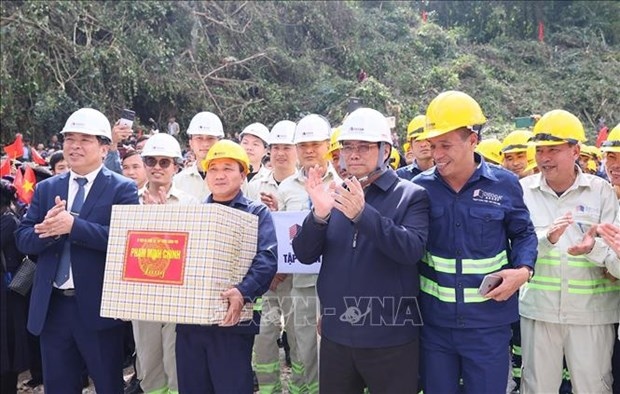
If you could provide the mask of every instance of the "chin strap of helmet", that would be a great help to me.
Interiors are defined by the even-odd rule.
[[[482,132],[484,128],[485,124],[481,124],[479,125],[475,125],[471,127],[471,130],[476,133],[478,138],[478,142],[480,142],[482,139]]]

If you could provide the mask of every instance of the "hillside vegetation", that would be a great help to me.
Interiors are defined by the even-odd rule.
[[[282,119],[298,120],[301,115],[313,112],[325,115],[335,124],[341,121],[349,96],[360,97],[365,104],[397,118],[398,132],[404,136],[407,121],[424,110],[433,96],[446,89],[461,89],[476,98],[489,118],[491,131],[503,134],[512,126],[512,118],[561,108],[579,115],[592,142],[598,118],[605,118],[608,125],[620,123],[620,1],[516,1],[470,2],[432,1],[398,2],[362,1],[261,2],[125,1],[120,2],[2,1],[0,31],[2,48],[0,113],[2,143],[9,143],[14,132],[24,132],[39,140],[61,130],[67,116],[79,107],[93,106],[115,120],[123,108],[133,108],[143,122],[151,116],[163,127],[168,116],[175,115],[184,130],[195,113],[207,109],[220,115],[228,132],[240,131],[246,125],[259,120],[269,126]],[[361,67],[370,77],[360,84],[356,76]],[[544,42],[538,40],[538,21],[544,23]]]

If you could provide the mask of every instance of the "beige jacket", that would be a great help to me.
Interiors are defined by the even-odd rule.
[[[531,282],[522,287],[520,295],[520,314],[527,318],[562,324],[585,324],[592,325],[615,323],[620,319],[620,281],[612,282],[604,276],[605,269],[615,270],[619,262],[618,258],[602,239],[596,238],[594,246],[590,253],[574,257],[568,253],[568,248],[581,242],[586,232],[595,224],[607,222],[618,223],[619,213],[619,204],[612,187],[604,180],[598,177],[583,173],[577,168],[578,174],[573,185],[559,197],[547,184],[540,173],[521,179],[525,200],[538,236],[538,257],[535,268],[535,275]],[[546,236],[550,226],[554,220],[568,212],[572,212],[574,223],[569,226],[556,244],[551,244]]]
[[[205,179],[202,178],[198,171],[196,162],[191,166],[186,168],[174,176],[174,182],[176,187],[186,193],[196,198],[200,203],[204,202],[206,198],[210,193]]]

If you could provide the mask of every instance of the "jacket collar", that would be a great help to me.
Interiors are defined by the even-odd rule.
[[[586,175],[576,163],[574,167],[577,174],[575,181],[573,183],[564,193],[576,189],[580,187],[591,187]],[[540,173],[532,175],[539,178],[535,181],[530,183],[529,186],[530,189],[537,189],[554,194],[557,193],[547,184],[546,179]]]
[[[385,192],[391,188],[400,178],[396,175],[395,171],[390,168],[388,168],[381,176],[372,183],[374,185],[380,189]]]
[[[240,207],[244,208],[249,206],[251,202],[251,201],[246,198],[240,190],[238,193],[233,199],[229,205],[231,207]],[[213,199],[213,195],[209,194],[207,198],[206,203],[216,203]]]

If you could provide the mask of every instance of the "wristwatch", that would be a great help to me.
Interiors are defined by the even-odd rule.
[[[535,272],[533,268],[529,266],[525,265],[520,265],[516,267],[515,268],[515,269],[519,269],[523,267],[527,268],[529,272],[529,276],[527,282],[529,283],[532,279],[534,275]]]

